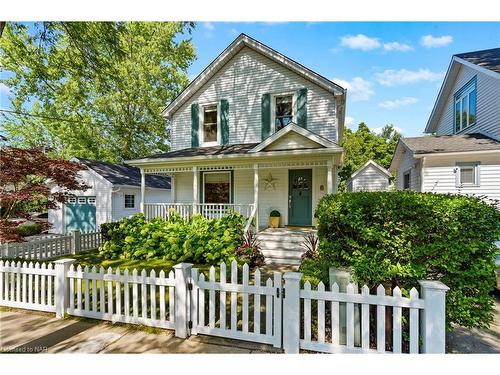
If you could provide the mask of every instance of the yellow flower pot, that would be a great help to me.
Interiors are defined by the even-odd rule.
[[[278,228],[280,224],[280,217],[269,217],[269,226],[272,228]]]

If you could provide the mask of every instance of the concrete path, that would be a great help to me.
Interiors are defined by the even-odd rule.
[[[187,339],[180,339],[175,337],[172,331],[166,330],[145,328],[140,330],[138,326],[115,324],[91,320],[65,319],[56,319],[53,314],[44,313],[21,310],[10,310],[2,309],[0,313],[0,352],[29,353],[244,353],[271,353],[277,351],[270,346],[214,337],[192,336]]]

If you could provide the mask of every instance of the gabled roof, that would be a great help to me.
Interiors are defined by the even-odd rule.
[[[445,153],[464,152],[487,151],[497,150],[500,151],[500,141],[481,133],[472,133],[470,134],[450,135],[401,138],[402,142],[415,154],[432,154]]]
[[[437,98],[430,116],[425,129],[425,133],[432,133],[436,131],[439,115],[442,111],[450,94],[462,65],[467,66],[483,73],[489,76],[500,80],[500,48],[456,54],[452,58]]]
[[[75,158],[73,159],[85,165],[114,185],[133,186],[141,187],[141,176],[140,169],[132,166],[115,164],[104,162],[80,158]],[[170,178],[156,175],[146,175],[146,187],[155,188],[170,189]]]
[[[291,123],[269,137],[257,145],[252,149],[248,152],[253,153],[263,151],[269,146],[276,142],[288,134],[292,132],[297,134],[313,142],[321,147],[334,148],[340,148],[336,143],[329,140],[316,134],[293,123]]]
[[[454,55],[457,56],[456,57],[467,61],[478,66],[488,69],[497,73],[500,73],[500,48],[491,49],[464,53]]]
[[[161,112],[164,117],[168,118],[200,88],[218,72],[230,60],[243,48],[247,47],[259,53],[280,64],[310,81],[320,86],[336,95],[345,95],[345,89],[332,81],[311,70],[297,62],[247,35],[242,33],[218,56]]]
[[[365,164],[352,174],[349,179],[350,180],[354,179],[355,177],[363,171],[370,166],[374,167],[389,178],[391,178],[392,174],[386,169],[374,161],[372,160],[368,160]]]

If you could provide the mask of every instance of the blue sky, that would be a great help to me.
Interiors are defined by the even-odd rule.
[[[348,89],[347,126],[354,128],[363,120],[373,130],[390,123],[402,130],[404,137],[421,135],[430,113],[452,55],[456,53],[499,47],[500,35],[500,23],[445,22],[439,23],[390,22],[270,23],[234,23],[200,22],[193,33],[193,40],[198,58],[188,70],[189,77],[194,78],[238,35],[243,32],[288,56],[326,77],[339,83]],[[0,86],[0,108],[9,108],[8,92],[5,87]]]
[[[348,89],[347,120],[348,126],[355,128],[363,120],[373,130],[390,123],[401,129],[404,136],[421,136],[431,111],[452,55],[458,53],[500,47],[500,23],[463,23],[369,22],[293,23],[211,23],[198,23],[192,36],[198,57],[189,70],[189,75],[192,79],[205,67],[238,35],[243,32],[328,78],[336,81]]]

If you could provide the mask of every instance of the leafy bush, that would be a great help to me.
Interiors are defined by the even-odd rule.
[[[17,234],[24,237],[29,236],[40,234],[42,231],[42,225],[35,223],[31,223],[33,224],[22,224],[16,227],[16,230],[15,230]]]
[[[497,252],[495,241],[500,238],[500,211],[478,198],[463,196],[398,191],[394,192],[369,192],[343,193],[325,196],[319,203],[317,210],[320,244],[318,257],[306,260],[301,267],[304,273],[310,272],[324,281],[328,281],[328,270],[330,266],[350,268],[354,279],[371,287],[381,283],[403,286],[405,293],[421,279],[439,280],[451,288],[447,294],[447,322],[469,327],[487,326],[492,320],[493,297],[489,294],[495,286],[494,259]]]
[[[272,210],[270,213],[270,217],[279,217],[281,216],[280,212],[276,210]]]
[[[220,219],[206,219],[199,215],[195,215],[190,219],[186,221],[173,210],[172,215],[166,220],[162,218],[155,218],[147,222],[142,214],[135,215],[130,218],[125,218],[119,221],[117,226],[109,228],[107,235],[109,239],[100,247],[100,254],[106,259],[161,259],[179,262],[189,262],[217,264],[223,261],[229,262],[235,259],[241,261],[245,259],[237,259],[235,250],[242,243],[245,218],[238,213],[232,213]]]
[[[113,234],[112,230],[118,228],[120,224],[119,222],[111,222],[107,223],[104,223],[100,225],[100,231],[104,242],[112,239],[112,234]]]

